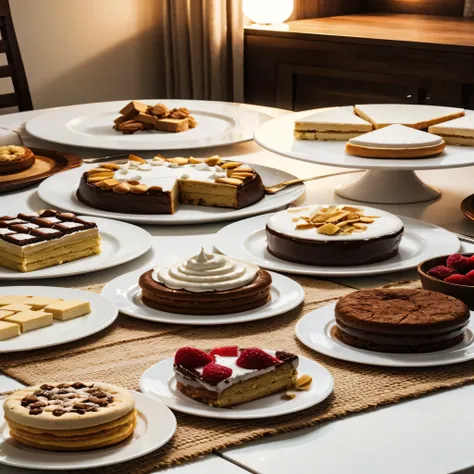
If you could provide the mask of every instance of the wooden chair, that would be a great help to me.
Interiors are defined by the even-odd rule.
[[[0,32],[1,36],[0,43],[0,54],[5,54],[7,59],[8,64],[0,67],[0,78],[10,77],[13,83],[14,93],[0,94],[0,108],[16,106],[22,111],[32,110],[33,108],[30,92],[24,67],[15,32],[8,0],[0,0]]]

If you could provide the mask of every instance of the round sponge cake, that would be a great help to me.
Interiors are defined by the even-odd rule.
[[[397,353],[417,353],[437,351],[454,346],[464,338],[465,328],[469,321],[470,311],[464,303],[450,296],[430,291],[406,289],[377,289],[356,291],[340,299],[335,308],[336,327],[332,330],[334,336],[348,345],[374,351]]]

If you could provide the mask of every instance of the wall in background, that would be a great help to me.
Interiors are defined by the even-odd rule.
[[[160,2],[156,0],[10,0],[13,19],[35,108],[119,99],[150,98],[160,96],[162,80],[162,62],[159,57],[159,32],[157,28]],[[3,79],[0,85],[0,92],[8,92],[8,84]]]

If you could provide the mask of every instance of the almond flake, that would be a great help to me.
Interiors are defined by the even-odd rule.
[[[333,235],[339,232],[340,230],[340,228],[335,225],[331,223],[326,223],[318,229],[318,233],[328,235]]]
[[[302,224],[297,224],[295,228],[297,229],[295,230],[305,230],[314,228],[314,226],[310,223],[300,223]]]

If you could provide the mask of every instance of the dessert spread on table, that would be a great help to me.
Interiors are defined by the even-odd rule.
[[[270,274],[256,265],[251,263],[238,260],[222,255],[206,253],[203,248],[199,254],[178,263],[148,271],[139,278],[139,285],[142,291],[142,300],[144,304],[155,309],[173,313],[199,315],[216,315],[237,313],[257,308],[266,304],[271,298],[270,292],[272,281]]]
[[[237,345],[214,348],[208,353],[199,349],[188,347],[181,348],[176,352],[174,362],[174,371],[179,391],[190,398],[215,407],[230,407],[238,405],[290,389],[303,390],[310,390],[312,380],[310,376],[306,375],[299,377],[297,370],[299,362],[298,356],[284,351],[268,351],[258,348],[239,349]],[[285,393],[284,397],[289,399],[294,398],[294,394]]]
[[[40,449],[54,451],[85,451],[115,445],[131,436],[136,426],[136,413],[134,400],[128,390],[111,384],[99,382],[84,382],[47,383],[16,391],[7,397],[3,405],[6,420],[10,430],[10,435],[16,440],[26,445]]]
[[[0,266],[21,272],[28,272],[57,265],[94,255],[100,254],[100,237],[96,224],[69,212],[61,212],[51,209],[35,212],[21,213],[16,216],[0,216]]]
[[[255,203],[264,198],[264,187],[259,174],[251,167],[239,162],[222,160],[217,156],[201,159],[179,157],[173,158],[155,157],[149,162],[131,154],[129,160],[123,165],[110,164],[106,163],[87,171],[82,175],[77,194],[79,200],[92,207],[114,212],[145,214],[174,214],[179,207],[179,203],[186,204],[240,209]]]
[[[30,168],[35,162],[35,157],[32,151],[26,147],[14,145],[8,145],[4,146],[0,146],[0,175],[14,173]]]
[[[120,112],[121,115],[115,119],[113,128],[127,135],[140,131],[146,130],[150,130],[176,133],[183,132],[196,127],[198,123],[185,107],[169,109],[165,104],[160,103],[153,105],[148,105],[135,100],[125,106]]]
[[[266,225],[267,249],[273,255],[284,260],[305,264],[332,266],[345,265],[359,265],[378,262],[391,258],[397,254],[404,228],[403,223],[397,216],[381,210],[364,206],[338,205],[311,205],[281,211],[270,216]]]
[[[452,347],[463,340],[466,327],[469,321],[470,311],[464,303],[453,297],[432,291],[405,289],[376,289],[357,291],[343,297],[337,303],[335,309],[336,325],[333,329],[333,336],[351,346],[368,350],[393,353],[420,353],[437,351]]]
[[[352,155],[371,158],[418,158],[436,155],[442,152],[446,145],[443,139],[436,135],[416,129],[402,125],[394,124],[350,139],[346,145],[346,152]]]
[[[8,295],[10,296],[0,296],[0,341],[12,338],[29,331],[52,325],[54,320],[65,321],[91,313],[90,303],[86,301],[76,300],[63,300],[59,298],[36,296]]]

